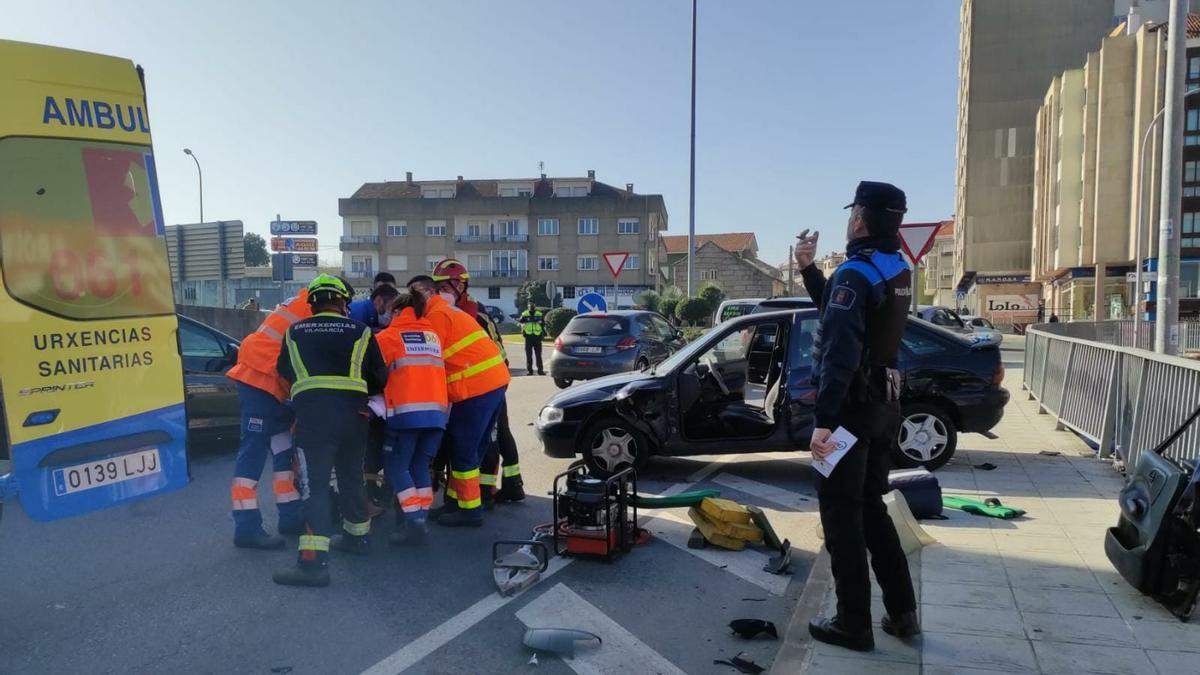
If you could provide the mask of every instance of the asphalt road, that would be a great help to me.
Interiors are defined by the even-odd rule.
[[[269,580],[273,569],[293,563],[295,552],[247,552],[233,548],[228,492],[234,452],[229,446],[199,449],[193,455],[193,482],[186,489],[157,499],[57,523],[33,524],[15,507],[6,510],[0,532],[0,673],[121,672],[320,673],[646,672],[733,673],[734,669],[711,662],[743,652],[767,667],[779,642],[733,638],[726,626],[735,618],[764,618],[784,630],[817,549],[812,473],[806,462],[785,454],[653,461],[639,479],[645,494],[715,486],[729,497],[766,508],[779,532],[798,546],[792,577],[763,573],[764,552],[692,552],[683,545],[691,527],[682,508],[645,521],[654,538],[611,564],[585,559],[557,558],[547,579],[512,599],[500,599],[491,580],[490,545],[495,539],[528,537],[534,525],[550,521],[550,481],[568,462],[543,457],[531,424],[544,400],[556,391],[547,377],[524,377],[522,366],[509,391],[510,419],[519,445],[529,498],[523,504],[498,507],[478,531],[436,530],[427,551],[396,550],[384,545],[392,515],[377,520],[375,549],[369,558],[332,559],[333,586],[323,590],[278,587]],[[543,654],[535,667],[521,639],[526,626],[586,627],[604,636],[604,645],[581,651],[573,661]],[[268,530],[274,527],[273,507],[265,508]],[[514,365],[524,362],[513,346]]]

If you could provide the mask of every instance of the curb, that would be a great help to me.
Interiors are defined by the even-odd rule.
[[[803,672],[811,659],[812,643],[808,633],[808,622],[821,611],[828,594],[832,588],[832,576],[828,552],[822,543],[820,552],[811,569],[809,577],[785,632],[781,646],[769,672],[773,675],[792,675]]]

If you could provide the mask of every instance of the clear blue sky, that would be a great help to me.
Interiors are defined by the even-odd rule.
[[[551,175],[581,175],[594,168],[599,180],[665,196],[672,234],[687,233],[690,4],[687,0],[524,0],[316,2],[3,1],[0,37],[126,56],[144,66],[167,223],[198,220],[196,170],[181,148],[193,148],[205,171],[205,218],[239,220],[263,235],[274,215],[319,221],[323,259],[337,259],[338,202],[365,181],[396,180],[413,170],[416,178],[535,176],[539,160]],[[799,228],[822,230],[822,253],[844,244],[845,206],[859,178],[893,181],[909,193],[909,221],[944,219],[952,213],[959,2],[700,0],[697,136],[697,231],[756,231],[765,261],[780,263]]]

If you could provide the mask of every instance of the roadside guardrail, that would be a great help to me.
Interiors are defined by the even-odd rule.
[[[1132,321],[1104,321],[1040,324],[1027,328],[1023,386],[1032,398],[1038,401],[1043,412],[1054,416],[1061,427],[1071,429],[1098,446],[1100,457],[1115,457],[1126,466],[1132,466],[1140,449],[1154,447],[1172,432],[1200,405],[1200,363],[1186,358],[1162,355],[1132,346]],[[1200,459],[1200,428],[1193,424],[1165,454],[1175,460]],[[1200,350],[1200,323],[1181,324],[1181,345],[1190,344],[1194,337]],[[1142,324],[1139,342],[1149,345],[1153,338],[1153,324]]]

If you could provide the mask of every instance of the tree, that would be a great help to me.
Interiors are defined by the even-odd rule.
[[[657,312],[659,309],[661,297],[656,291],[649,289],[643,291],[636,296],[635,301],[638,305],[647,310]]]
[[[270,258],[267,250],[267,246],[266,242],[262,236],[256,233],[251,232],[244,235],[244,264],[248,267],[258,267],[270,265]]]
[[[698,297],[706,302],[709,307],[709,314],[715,313],[724,298],[724,294],[719,285],[714,282],[707,282],[701,286],[698,292]]]
[[[545,282],[541,281],[532,280],[523,283],[517,290],[515,299],[518,312],[526,311],[531,297],[537,308],[558,307],[561,303],[560,297],[556,292],[555,301],[552,305],[551,299],[547,296],[546,291]]]
[[[676,317],[683,323],[694,326],[707,320],[711,316],[711,312],[708,302],[701,298],[684,298],[676,307]]]
[[[544,320],[547,335],[552,338],[557,337],[567,325],[577,314],[575,310],[568,308],[557,308],[550,311],[545,315]]]
[[[658,312],[670,320],[675,321],[677,307],[682,297],[682,292],[677,288],[672,286],[665,289],[661,295],[658,306]]]

